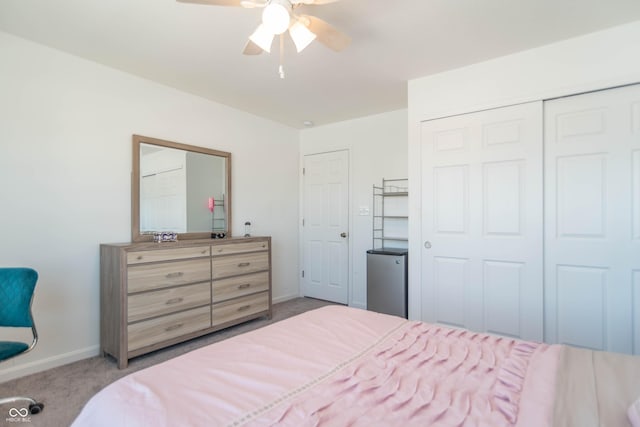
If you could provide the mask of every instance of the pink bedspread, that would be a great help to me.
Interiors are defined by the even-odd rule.
[[[75,421],[73,426],[272,426],[488,426],[541,427],[551,425],[558,347],[450,329],[352,308],[329,306],[203,348],[123,378],[104,389],[90,400]]]

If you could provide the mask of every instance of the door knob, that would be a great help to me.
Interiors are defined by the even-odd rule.
[[[425,241],[424,246],[426,249],[430,249],[432,246],[430,241]]]
[[[340,237],[345,238],[347,237],[347,233],[346,232],[342,232],[340,235]]]

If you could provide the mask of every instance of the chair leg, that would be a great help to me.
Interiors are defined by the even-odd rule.
[[[0,399],[0,405],[12,403],[25,402],[29,403],[28,409],[30,414],[34,415],[39,413],[44,409],[44,404],[37,402],[33,398],[16,396],[15,397],[3,398]]]

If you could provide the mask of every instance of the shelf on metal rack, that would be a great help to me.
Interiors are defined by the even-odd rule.
[[[395,211],[398,206],[397,202],[391,203],[391,209],[387,210],[385,203],[385,199],[389,197],[408,197],[408,179],[382,179],[382,186],[373,185],[373,210],[372,214],[373,224],[373,233],[372,238],[373,247],[387,247],[386,242],[408,242],[408,237],[392,236],[388,237],[384,236],[385,232],[385,227],[395,229],[392,231],[387,229],[388,232],[405,234],[401,230],[397,230],[398,226],[403,224],[403,221],[408,221],[408,215],[399,215],[396,213],[404,213],[404,209],[398,212]],[[385,215],[386,212],[393,213],[392,215]]]

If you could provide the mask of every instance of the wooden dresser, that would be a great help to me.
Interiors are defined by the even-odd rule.
[[[125,368],[131,358],[233,325],[263,316],[271,317],[271,237],[233,238],[217,240],[189,240],[165,243],[101,244],[100,249],[101,277],[101,350],[103,355],[109,354],[117,360],[119,369]]]

